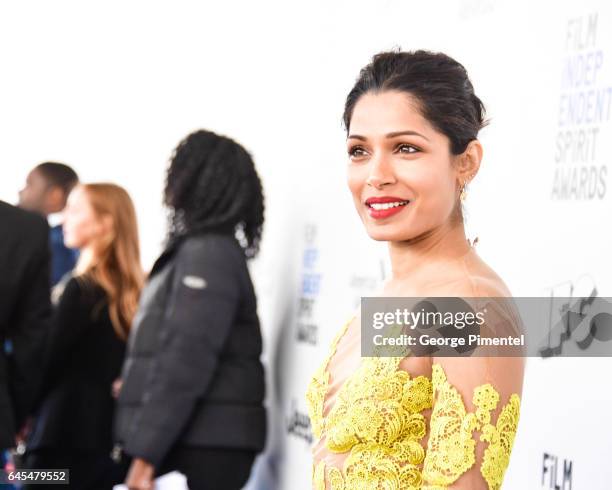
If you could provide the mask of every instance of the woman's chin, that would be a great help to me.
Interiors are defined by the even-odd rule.
[[[412,235],[406,231],[406,229],[396,225],[369,225],[365,227],[370,238],[377,241],[401,241],[409,239]]]
[[[64,236],[64,244],[67,248],[74,249],[80,248],[77,240],[75,240],[71,237]]]

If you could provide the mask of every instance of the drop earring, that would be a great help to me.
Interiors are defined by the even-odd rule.
[[[467,194],[466,188],[466,184],[464,183],[461,190],[460,194],[460,198],[461,202],[464,202],[466,198]]]
[[[462,188],[461,187],[460,198],[461,202],[465,201],[465,200],[467,196],[467,192],[466,188],[467,184],[474,176],[474,174],[473,174],[469,176],[469,179],[464,182]]]

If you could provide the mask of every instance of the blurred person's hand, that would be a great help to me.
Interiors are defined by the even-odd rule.
[[[111,392],[113,398],[117,398],[119,395],[122,385],[122,378],[118,378],[112,383]]]
[[[152,490],[153,488],[154,466],[140,458],[135,458],[132,462],[125,483],[129,490]]]
[[[28,437],[32,427],[33,421],[33,417],[28,417],[24,424],[16,435],[15,441],[16,443],[15,447],[19,447],[24,445]]]

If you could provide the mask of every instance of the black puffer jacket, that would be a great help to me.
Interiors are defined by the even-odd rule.
[[[128,343],[128,352],[122,374],[123,383],[118,401],[115,423],[115,439],[127,454],[144,459],[158,467],[175,443],[193,446],[239,448],[261,450],[265,444],[266,416],[263,405],[264,391],[264,373],[260,359],[262,343],[254,291],[242,249],[234,236],[214,233],[206,233],[184,239],[167,249],[155,264],[143,293]]]

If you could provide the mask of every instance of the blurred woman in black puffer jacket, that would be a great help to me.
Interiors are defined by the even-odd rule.
[[[190,135],[178,145],[169,167],[164,201],[169,209],[169,230],[167,247],[155,264],[144,290],[130,338],[128,355],[123,370],[115,430],[118,447],[133,459],[126,483],[130,489],[151,489],[153,478],[174,469],[186,475],[191,489],[240,489],[248,479],[255,456],[265,446],[266,416],[264,406],[264,373],[260,359],[262,343],[255,295],[246,262],[257,254],[263,223],[263,198],[261,184],[250,155],[239,144],[228,138],[201,130]]]

